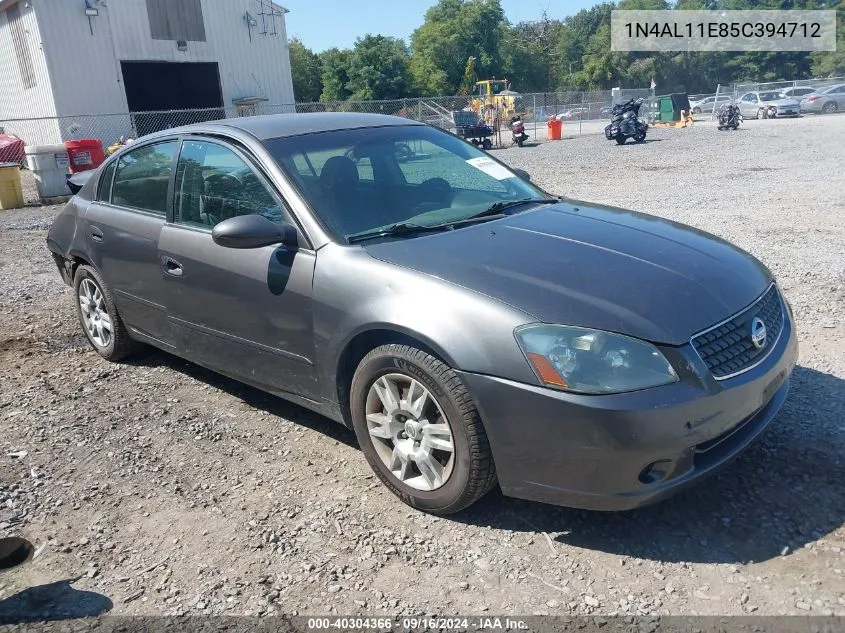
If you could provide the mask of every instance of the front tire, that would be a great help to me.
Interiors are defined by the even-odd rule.
[[[764,108],[759,108],[757,112],[756,118],[759,120],[768,118],[768,110]]]
[[[110,291],[100,275],[94,268],[87,265],[80,265],[74,274],[74,286],[79,320],[89,342],[96,352],[109,361],[118,361],[128,357],[137,351],[140,345],[131,338],[117,311]]]
[[[445,515],[457,512],[469,506],[486,494],[496,483],[495,469],[487,436],[472,398],[458,375],[446,364],[425,352],[410,346],[391,344],[375,348],[361,361],[352,380],[350,405],[354,429],[363,453],[374,472],[389,490],[409,506],[434,514]]]
[[[615,140],[618,145],[623,145],[627,142],[627,137],[622,135],[618,136],[617,136]]]

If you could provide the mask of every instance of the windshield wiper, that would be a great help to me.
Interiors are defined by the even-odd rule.
[[[498,202],[483,211],[462,219],[434,225],[422,225],[411,223],[397,223],[384,228],[354,234],[346,238],[349,244],[385,237],[404,236],[422,233],[450,230],[463,225],[498,219],[506,217],[505,211],[513,207],[531,203],[544,204],[558,203],[560,199],[545,198],[543,199],[528,199]]]
[[[490,216],[499,215],[512,208],[532,203],[541,204],[553,204],[561,201],[557,198],[529,198],[520,200],[502,201],[498,202],[492,205],[488,208],[465,219],[458,222],[460,223]]]
[[[449,229],[449,225],[421,225],[410,223],[396,223],[388,227],[354,234],[346,238],[349,244],[383,237],[398,236],[402,236],[420,233],[441,231]]]

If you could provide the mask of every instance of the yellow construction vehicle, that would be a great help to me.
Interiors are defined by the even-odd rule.
[[[471,103],[471,108],[481,116],[487,124],[492,126],[508,120],[523,111],[523,102],[521,94],[511,91],[507,79],[492,79],[476,82],[476,96]]]

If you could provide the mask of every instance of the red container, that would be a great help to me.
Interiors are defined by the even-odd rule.
[[[23,164],[25,159],[25,146],[23,141],[15,135],[0,134],[0,163],[12,163]]]
[[[563,122],[553,117],[549,119],[547,126],[548,126],[548,140],[561,140],[562,138]]]
[[[78,140],[76,141],[66,141],[65,145],[68,151],[69,162],[69,166],[71,173],[77,173],[97,168],[102,164],[105,158],[102,142],[98,140]]]

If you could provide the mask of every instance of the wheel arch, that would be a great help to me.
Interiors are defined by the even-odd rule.
[[[433,356],[450,367],[455,368],[455,362],[441,347],[423,335],[392,324],[378,324],[359,330],[346,341],[338,358],[335,374],[335,391],[345,425],[352,429],[352,423],[349,403],[352,378],[361,360],[372,350],[383,345],[394,344],[402,344],[415,347]]]

